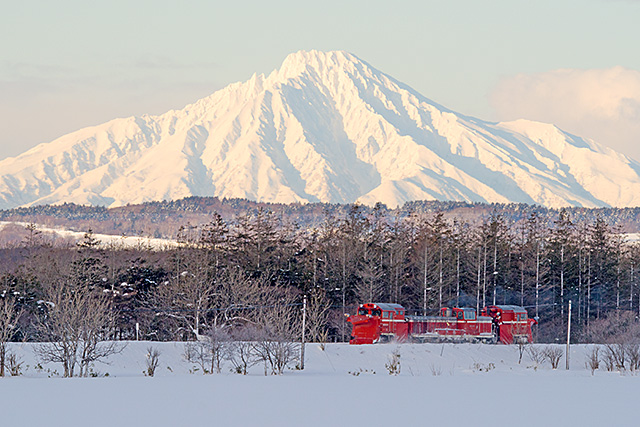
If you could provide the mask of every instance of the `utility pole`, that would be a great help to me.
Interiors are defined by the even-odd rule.
[[[302,313],[303,311],[302,324],[302,331],[301,346],[300,369],[303,370],[304,368],[305,345],[305,339],[306,319],[306,315],[307,297],[308,296],[304,295],[303,300],[303,306]]]
[[[571,300],[569,300],[568,307],[568,316],[567,333],[566,354],[566,370],[569,370],[570,362],[570,344],[571,322],[571,308],[572,304]]]

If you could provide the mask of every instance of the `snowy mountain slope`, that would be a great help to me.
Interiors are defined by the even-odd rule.
[[[433,102],[346,52],[300,52],[288,56],[280,68],[268,76],[254,75],[249,81],[229,86],[181,110],[174,110],[161,115],[119,119],[68,134],[50,143],[40,145],[17,157],[0,161],[0,209],[35,204],[70,202],[114,206],[153,200],[176,199],[192,195],[247,198],[260,201],[283,202],[361,202],[371,204],[380,201],[391,206],[418,199],[537,203],[551,207],[568,206],[640,206],[640,164],[590,140],[570,135],[550,125],[523,120],[506,123],[491,123],[457,114]]]

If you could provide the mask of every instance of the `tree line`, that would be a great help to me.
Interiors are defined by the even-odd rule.
[[[289,204],[258,202],[245,199],[191,196],[177,200],[155,201],[109,208],[101,206],[89,206],[66,203],[59,205],[40,205],[4,210],[0,210],[0,221],[15,221],[84,231],[91,229],[97,233],[136,236],[144,235],[159,238],[174,238],[177,229],[183,224],[207,224],[211,215],[218,214],[228,221],[232,221],[247,212],[255,213],[260,210],[267,210],[285,221],[295,221],[303,228],[316,227],[329,215],[344,218],[353,205],[323,203]],[[558,217],[560,210],[522,203],[490,203],[451,201],[424,200],[408,202],[393,209],[381,204],[376,207],[360,206],[361,211],[369,215],[376,209],[385,215],[404,217],[416,214],[431,214],[441,212],[448,218],[463,218],[473,222],[484,219],[492,213],[499,214],[509,221],[519,221],[535,213],[542,217],[554,219]],[[640,232],[640,207],[616,208],[612,207],[598,208],[569,207],[564,209],[571,217],[574,222],[593,222],[598,216],[613,226],[620,226],[627,232]],[[0,230],[0,245],[8,241]]]
[[[391,302],[403,304],[410,314],[435,314],[442,306],[466,306],[478,309],[491,304],[524,305],[540,322],[535,332],[537,341],[563,341],[569,299],[573,301],[573,325],[580,340],[594,340],[596,331],[602,336],[603,321],[614,318],[635,322],[640,312],[640,288],[638,282],[639,246],[627,240],[619,229],[598,216],[593,221],[575,220],[563,209],[553,220],[534,211],[520,220],[496,211],[473,223],[460,218],[447,218],[441,211],[400,215],[379,205],[372,209],[353,204],[343,216],[327,211],[319,224],[302,226],[267,209],[248,212],[229,220],[214,212],[206,224],[181,226],[176,235],[177,245],[165,248],[127,247],[99,242],[89,230],[78,244],[49,245],[34,224],[27,226],[22,243],[0,249],[0,344],[10,340],[28,340],[55,343],[65,342],[65,334],[72,334],[71,348],[42,347],[42,359],[53,360],[64,352],[80,355],[65,370],[73,371],[75,361],[85,372],[93,357],[116,349],[97,344],[104,340],[193,340],[215,333],[260,336],[268,342],[292,342],[299,336],[302,297],[308,295],[307,336],[314,341],[346,341],[351,334],[343,316],[365,302]],[[4,345],[0,345],[0,367],[4,365]],[[603,328],[617,328],[610,322]]]

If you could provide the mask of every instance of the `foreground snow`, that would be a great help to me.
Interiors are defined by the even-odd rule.
[[[598,371],[592,376],[583,363],[590,346],[572,346],[570,371],[561,369],[552,370],[546,365],[536,366],[526,354],[519,365],[517,347],[462,344],[348,346],[343,344],[328,344],[324,350],[317,344],[308,344],[305,371],[288,371],[284,376],[264,376],[262,366],[256,366],[247,377],[227,372],[219,375],[200,375],[182,356],[182,343],[154,343],[132,342],[120,354],[112,357],[109,365],[96,365],[96,371],[109,377],[78,379],[47,378],[62,370],[53,363],[37,370],[31,344],[15,345],[11,349],[23,359],[25,370],[22,377],[0,379],[2,426],[63,425],[120,426],[170,426],[212,425],[227,426],[262,425],[270,426],[327,425],[432,425],[438,423],[471,423],[484,426],[494,422],[520,426],[561,425],[636,425],[636,408],[634,404],[640,388],[640,378],[635,375]],[[146,349],[151,345],[161,350],[160,365],[154,379],[143,376]],[[389,357],[397,349],[401,355],[401,372],[399,376],[389,376],[385,367]]]

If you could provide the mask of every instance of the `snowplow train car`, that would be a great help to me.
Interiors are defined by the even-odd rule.
[[[498,305],[485,307],[479,314],[474,308],[443,307],[437,316],[415,316],[406,314],[405,308],[399,304],[385,303],[368,303],[360,305],[356,315],[347,317],[348,322],[352,324],[351,344],[370,344],[387,341],[438,342],[477,342],[510,344],[515,343],[532,343],[532,326],[537,321],[528,318],[526,310],[522,307],[510,305]]]

